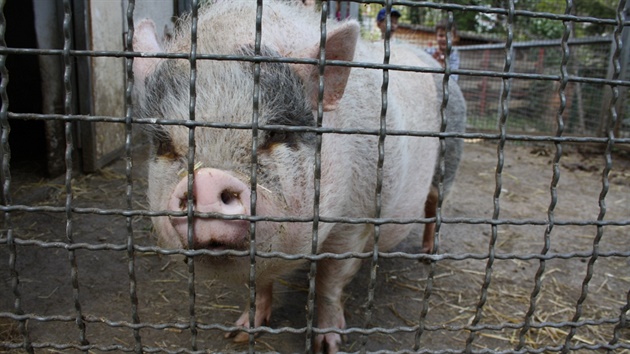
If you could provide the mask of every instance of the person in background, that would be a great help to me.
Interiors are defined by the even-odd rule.
[[[377,25],[381,32],[381,38],[384,39],[386,31],[386,9],[384,8],[378,12],[376,19]],[[401,13],[392,7],[391,12],[391,27],[390,38],[392,38],[398,27],[398,21],[401,16]]]
[[[447,38],[448,20],[441,20],[436,26],[436,35],[437,47],[430,47],[426,49],[426,52],[430,54],[444,67],[446,66]],[[451,28],[451,38],[452,44],[450,54],[448,57],[449,66],[451,70],[455,70],[459,69],[460,63],[460,59],[458,51],[454,46],[458,41],[459,38],[456,31],[455,23],[452,23]],[[451,75],[451,79],[458,80],[458,75]]]

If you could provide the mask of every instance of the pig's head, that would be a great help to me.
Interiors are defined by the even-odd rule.
[[[228,128],[195,127],[193,145],[189,144],[191,130],[181,125],[156,125],[147,129],[151,139],[148,197],[151,210],[187,212],[189,196],[187,167],[190,147],[194,146],[195,161],[203,166],[195,171],[192,194],[194,212],[226,215],[233,217],[228,220],[217,217],[194,217],[191,224],[186,216],[160,216],[153,219],[161,247],[173,248],[221,250],[248,250],[250,242],[250,222],[246,218],[252,214],[251,185],[252,159],[254,144],[256,149],[256,192],[255,215],[260,216],[288,216],[311,217],[313,213],[313,197],[314,163],[317,139],[315,133],[295,131],[290,127],[313,127],[317,124],[314,114],[318,105],[319,74],[317,66],[304,64],[264,63],[260,64],[260,83],[258,125],[282,125],[290,129],[269,130],[259,129],[255,141],[251,129],[242,127],[251,123],[254,112],[254,64],[249,62],[197,60],[195,117],[196,121],[241,126]],[[138,58],[134,60],[135,93],[141,115],[145,117],[185,121],[189,119],[191,69],[187,59]],[[255,230],[257,250],[267,252],[305,253],[310,251],[311,223],[257,221]],[[327,59],[352,60],[359,30],[357,22],[348,22],[329,31],[325,47]],[[342,97],[351,68],[328,66],[324,74],[323,110],[332,114]],[[262,56],[275,57],[286,55],[315,59],[319,57],[319,42],[303,48],[287,48],[287,44],[266,40],[263,34]],[[155,27],[151,21],[145,19],[136,26],[133,43],[135,52],[164,52],[156,36]],[[202,258],[213,267],[237,275],[247,276],[246,257],[207,257]],[[189,52],[190,33],[181,33],[166,45],[166,52]],[[253,35],[230,44],[232,55],[254,55]],[[216,53],[214,37],[201,30],[198,35],[198,53]],[[273,263],[263,259],[258,264]],[[189,228],[193,229],[190,243]]]

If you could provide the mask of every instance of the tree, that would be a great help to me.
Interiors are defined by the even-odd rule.
[[[507,17],[502,14],[466,10],[462,11],[454,10],[453,16],[459,30],[501,36],[505,36],[508,28]],[[543,13],[562,14],[566,13],[566,3],[558,0],[435,0],[435,3],[477,6],[492,8],[509,8],[512,1],[516,10],[525,10]],[[512,27],[516,40],[552,39],[561,37],[565,29],[563,21],[538,17],[522,16],[517,16]],[[571,11],[571,15],[611,19],[616,17],[619,0],[574,0],[574,5]],[[445,16],[447,11],[420,6],[408,9],[408,19],[413,23],[431,26]],[[611,33],[615,29],[610,26],[604,26],[581,22],[573,23],[573,37],[604,35]]]

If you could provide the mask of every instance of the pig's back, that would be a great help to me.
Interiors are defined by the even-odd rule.
[[[383,176],[380,217],[406,219],[424,217],[424,205],[431,181],[437,156],[438,140],[434,138],[411,136],[387,135],[385,140]],[[340,192],[350,190],[351,196],[364,196],[363,201],[352,197],[345,207],[332,206],[330,216],[365,217],[375,217],[375,192],[377,177],[378,137],[373,135],[347,135],[339,134],[323,139],[329,149],[324,148],[323,161],[337,160],[334,165],[348,165],[348,174],[354,177],[345,181],[346,185],[333,187]],[[439,131],[439,104],[432,74],[390,70],[387,97],[387,131],[431,132]],[[381,87],[383,82],[383,71],[376,69],[353,68],[341,103],[337,112],[323,121],[325,126],[349,129],[379,129],[382,103]],[[396,245],[409,234],[414,224],[402,225],[390,224],[381,226],[380,249],[385,250]],[[422,61],[420,57],[402,47],[392,47],[391,64],[421,67],[432,67],[434,63]],[[354,62],[383,63],[382,43],[359,43]],[[338,231],[351,233],[354,227],[341,225]],[[349,162],[347,156],[364,156],[359,160]],[[335,184],[345,183],[343,178],[336,178]],[[371,248],[372,242],[368,241],[367,249]]]
[[[199,15],[197,35],[198,53],[227,54],[234,54],[240,47],[249,46],[253,48],[256,36],[257,5],[255,1],[220,1],[202,7]],[[297,1],[278,1],[266,0],[263,8],[261,45],[287,56],[296,56],[318,42],[320,37],[319,28],[319,14]],[[171,43],[189,43],[190,35],[189,18],[183,17],[181,21],[184,25],[179,27],[176,37]],[[187,47],[168,47],[167,51],[182,52],[189,52],[191,48]],[[335,27],[334,22],[330,28]]]

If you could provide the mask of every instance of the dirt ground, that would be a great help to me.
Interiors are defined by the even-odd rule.
[[[629,317],[630,281],[630,156],[614,154],[604,220],[618,222],[604,227],[593,257],[594,243],[599,228],[586,222],[598,219],[604,157],[600,152],[567,146],[560,162],[560,176],[547,259],[542,262],[536,256],[543,251],[548,214],[555,148],[551,145],[524,146],[512,143],[505,146],[501,189],[498,200],[499,218],[519,221],[520,225],[498,225],[495,231],[489,223],[451,223],[441,225],[439,246],[442,257],[432,264],[396,257],[379,260],[370,327],[380,329],[366,336],[351,332],[342,349],[349,352],[366,351],[412,351],[415,345],[426,351],[464,351],[468,343],[473,351],[493,350],[504,351],[519,349],[519,334],[530,305],[536,272],[544,265],[544,273],[531,320],[533,327],[523,335],[525,348],[557,352],[570,335],[570,344],[580,348],[579,353],[611,343],[617,353],[630,353],[630,325],[617,326],[621,316]],[[85,321],[85,336],[92,352],[134,350],[134,331],[126,324],[133,323],[129,276],[130,260],[126,248],[129,231],[126,217],[90,213],[72,214],[70,224],[64,212],[53,211],[19,212],[9,213],[12,236],[19,240],[15,261],[20,286],[13,286],[6,226],[0,238],[0,352],[19,346],[24,339],[17,322],[6,314],[15,312],[17,288],[20,308],[31,316],[27,323],[28,340],[41,352],[76,352],[82,335],[75,322],[78,304]],[[192,350],[188,266],[179,258],[137,251],[134,259],[138,316],[143,326],[138,333],[146,352]],[[441,212],[445,218],[492,219],[496,186],[497,148],[496,144],[467,142],[458,179]],[[197,324],[230,326],[242,312],[249,291],[243,286],[231,287],[196,276],[194,310]],[[126,208],[124,160],[119,160],[99,173],[75,178],[73,182],[74,207]],[[278,280],[274,288],[274,310],[270,328],[305,328],[308,291],[307,268],[302,266],[289,277]],[[35,206],[63,206],[66,198],[63,179],[39,180],[15,172],[11,188],[13,204]],[[349,328],[365,328],[370,265],[367,261],[346,291],[346,317]],[[303,329],[296,333],[264,334],[256,339],[255,350],[265,352],[304,352],[306,337]],[[209,352],[248,352],[247,344],[237,344],[224,338],[218,329],[196,329],[196,349]],[[133,208],[146,209],[145,145],[135,149]],[[132,217],[133,241],[142,247],[155,245],[149,218]],[[419,250],[421,225],[396,251],[412,254]],[[66,228],[71,229],[75,244],[102,245],[104,249],[77,248],[73,253],[67,250]],[[72,254],[77,264],[78,293],[72,288]],[[470,325],[483,326],[471,336]],[[421,320],[426,328],[421,334],[416,329]],[[574,333],[567,322],[577,319]],[[592,261],[592,278],[587,272]],[[579,301],[584,288],[587,297]]]

